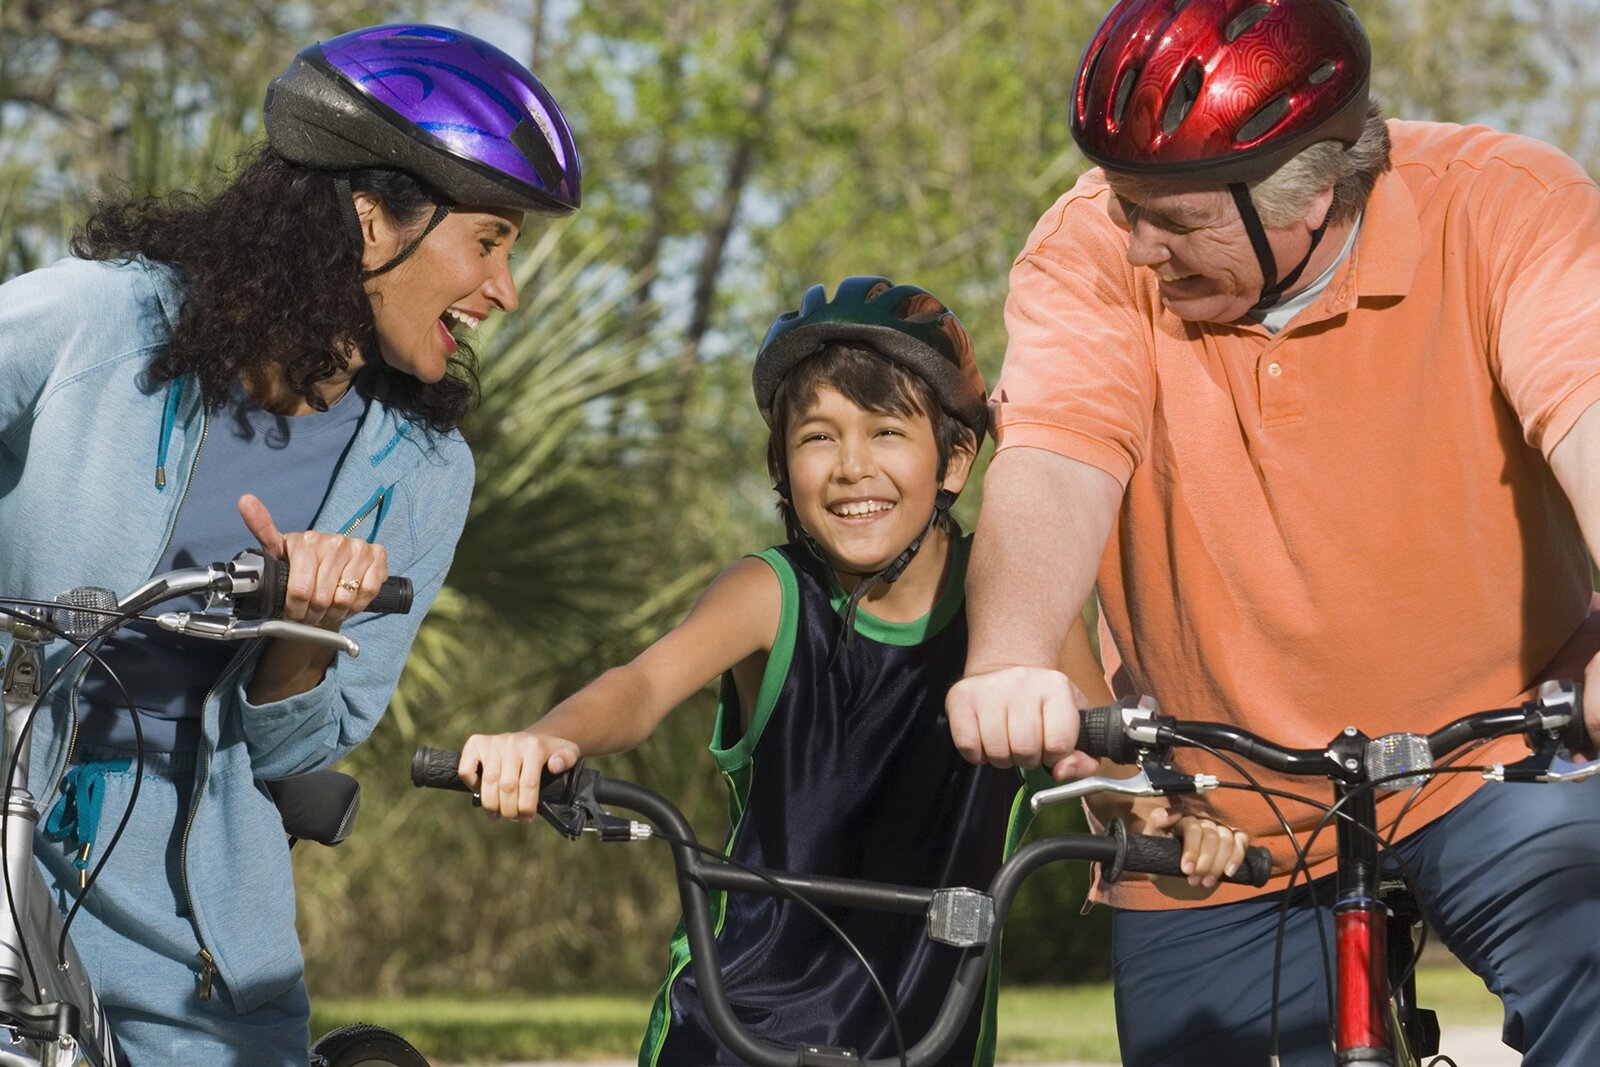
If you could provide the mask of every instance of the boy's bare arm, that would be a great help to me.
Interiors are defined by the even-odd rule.
[[[630,749],[644,740],[670,711],[747,657],[770,650],[782,611],[779,581],[769,566],[758,559],[743,559],[726,569],[706,590],[681,623],[651,645],[631,662],[608,671],[560,704],[529,728],[575,740],[586,754],[601,755]]]
[[[771,649],[782,611],[780,583],[771,568],[759,559],[741,559],[713,581],[682,622],[628,664],[609,670],[522,731],[495,735],[472,735],[463,747],[460,768],[462,779],[479,790],[487,813],[529,819],[536,811],[539,780],[545,767],[556,773],[569,768],[580,755],[599,755],[628,750],[643,741],[671,710],[740,661]]]

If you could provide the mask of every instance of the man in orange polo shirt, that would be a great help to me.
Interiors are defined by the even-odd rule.
[[[1572,161],[1546,144],[1477,127],[1386,121],[1367,97],[1370,52],[1360,24],[1343,0],[1122,0],[1104,22],[1080,67],[1071,126],[1081,148],[1098,164],[1044,214],[1013,267],[1007,312],[1010,343],[994,400],[1000,450],[989,472],[968,587],[972,635],[967,677],[948,698],[953,737],[967,758],[1084,773],[1091,761],[1073,749],[1079,694],[1049,665],[1097,577],[1117,690],[1150,694],[1175,716],[1235,722],[1289,746],[1319,748],[1347,724],[1370,734],[1431,730],[1466,712],[1509,704],[1542,677],[1581,677],[1600,644],[1586,548],[1600,543],[1600,350],[1593,328],[1600,299],[1600,190]],[[1600,785],[1487,787],[1459,774],[1439,777],[1411,805],[1400,832],[1437,930],[1506,1002],[1505,1038],[1532,1064],[1593,1063],[1600,1045]],[[1226,886],[1200,901],[1176,902],[1148,883],[1118,889],[1114,928],[1119,1026],[1126,1064],[1265,1064],[1280,877],[1265,893]],[[1287,1065],[1332,1063],[1315,911],[1297,897],[1285,957],[1280,1048]],[[1264,802],[1225,790],[1204,810],[1288,857],[1287,843]],[[1474,763],[1518,758],[1515,738],[1473,756]],[[1591,732],[1600,727],[1600,683],[1584,699]],[[1396,794],[1379,805],[1387,824],[1409,797]],[[1264,784],[1304,792],[1307,784],[1264,776]],[[1302,828],[1317,814],[1289,805]],[[1312,873],[1332,870],[1326,849]]]

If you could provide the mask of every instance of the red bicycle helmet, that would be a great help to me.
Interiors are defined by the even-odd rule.
[[[1130,174],[1193,175],[1224,184],[1262,179],[1312,143],[1333,138],[1353,145],[1361,136],[1366,118],[1371,50],[1358,18],[1345,0],[1121,0],[1106,17],[1085,53],[1077,77],[1071,119],[1071,133],[1085,155],[1104,167]]]

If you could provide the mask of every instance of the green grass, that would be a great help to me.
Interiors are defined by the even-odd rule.
[[[607,996],[536,996],[503,998],[431,997],[396,1000],[316,1000],[312,1028],[316,1034],[354,1020],[372,1023],[400,1031],[432,1060],[485,1064],[518,1059],[565,1059],[630,1058],[635,1055],[649,1010],[650,994]],[[1015,987],[1003,991],[1000,1007],[999,1059],[1010,1064],[1069,1059],[1112,1064],[1118,1060],[1110,985],[1094,984],[1065,987]],[[1476,977],[1457,965],[1430,965],[1419,972],[1419,1002],[1439,1012],[1442,1027],[1499,1025],[1500,1005]]]
[[[1019,1063],[1068,1059],[1114,1064],[1118,1059],[1111,990],[1109,983],[1059,987],[1032,987],[1002,988],[998,1026],[997,1061]]]
[[[1500,1027],[1504,1011],[1500,1001],[1488,991],[1479,978],[1459,964],[1449,962],[1425,966],[1418,970],[1418,1004],[1424,1008],[1431,1008],[1438,1013],[1442,1030],[1447,1033],[1452,1026]]]

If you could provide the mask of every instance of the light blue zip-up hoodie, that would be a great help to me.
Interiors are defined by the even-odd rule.
[[[255,707],[244,695],[261,643],[241,648],[204,705],[195,795],[184,840],[183,871],[197,935],[196,974],[208,952],[238,1011],[249,1011],[290,988],[302,976],[291,869],[280,817],[261,783],[332,765],[366,737],[385,711],[418,625],[442,584],[464,521],[473,482],[471,455],[459,435],[429,435],[375,401],[369,407],[313,525],[318,531],[343,532],[385,544],[390,573],[409,576],[416,587],[410,615],[355,617],[342,630],[362,645],[359,658],[339,656],[317,688],[285,701]],[[181,280],[171,268],[142,261],[119,265],[71,259],[0,285],[0,595],[49,599],[62,590],[92,584],[125,594],[150,577],[168,542],[205,434],[206,418],[197,382],[152,383],[147,366],[169,336],[183,298]],[[31,780],[42,813],[52,803],[72,745],[71,701],[81,669],[54,696],[34,727]]]

